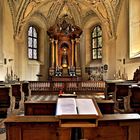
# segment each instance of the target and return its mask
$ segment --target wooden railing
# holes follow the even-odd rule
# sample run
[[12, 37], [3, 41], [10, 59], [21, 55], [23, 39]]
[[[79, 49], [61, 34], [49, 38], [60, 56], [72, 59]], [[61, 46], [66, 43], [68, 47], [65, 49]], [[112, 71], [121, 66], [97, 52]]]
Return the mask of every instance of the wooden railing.
[[54, 92], [62, 90], [62, 91], [67, 92], [71, 91], [71, 92], [75, 91], [80, 92], [80, 91], [89, 92], [87, 91], [92, 92], [104, 92], [105, 90], [105, 82], [103, 81], [84, 81], [76, 82], [78, 81], [74, 82], [58, 82], [42, 81], [31, 81], [30, 80], [29, 85], [31, 92], [38, 91]]

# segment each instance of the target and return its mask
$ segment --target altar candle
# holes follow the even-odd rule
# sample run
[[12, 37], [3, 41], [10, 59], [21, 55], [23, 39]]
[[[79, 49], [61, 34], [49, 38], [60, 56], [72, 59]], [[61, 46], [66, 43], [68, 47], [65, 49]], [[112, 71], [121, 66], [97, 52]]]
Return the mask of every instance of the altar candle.
[[7, 76], [8, 74], [8, 66], [7, 68]]
[[13, 76], [13, 71], [11, 66], [11, 76]]

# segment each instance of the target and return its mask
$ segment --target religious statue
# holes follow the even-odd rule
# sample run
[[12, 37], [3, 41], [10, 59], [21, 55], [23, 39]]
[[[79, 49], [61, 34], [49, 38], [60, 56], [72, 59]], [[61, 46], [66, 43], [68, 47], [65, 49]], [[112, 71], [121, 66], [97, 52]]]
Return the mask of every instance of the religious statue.
[[67, 50], [64, 46], [63, 51], [62, 57], [61, 60], [62, 58], [61, 63], [62, 67], [64, 68], [68, 67], [68, 57]]

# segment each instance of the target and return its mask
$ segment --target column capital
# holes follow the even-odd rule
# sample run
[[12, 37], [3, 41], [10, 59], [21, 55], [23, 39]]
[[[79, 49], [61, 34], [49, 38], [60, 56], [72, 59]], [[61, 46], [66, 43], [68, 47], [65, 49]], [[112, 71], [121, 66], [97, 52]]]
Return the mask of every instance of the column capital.
[[54, 41], [54, 38], [50, 38], [50, 40], [53, 44]]
[[71, 39], [71, 41], [73, 44], [75, 40], [73, 39]]
[[56, 43], [58, 43], [58, 40], [55, 40]]
[[78, 43], [80, 42], [80, 38], [76, 38], [75, 40], [77, 44]]

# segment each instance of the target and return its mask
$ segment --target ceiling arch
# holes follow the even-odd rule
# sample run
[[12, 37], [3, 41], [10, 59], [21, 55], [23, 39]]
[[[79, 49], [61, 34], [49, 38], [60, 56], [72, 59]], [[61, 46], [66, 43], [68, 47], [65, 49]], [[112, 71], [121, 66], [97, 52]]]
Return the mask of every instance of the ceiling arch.
[[89, 18], [89, 14], [91, 16], [96, 16], [100, 19], [101, 23], [105, 24], [107, 29], [109, 33], [109, 38], [111, 38], [115, 36], [116, 26], [119, 15], [119, 10], [121, 6], [123, 0], [73, 0], [17, 0], [7, 0], [9, 4], [12, 16], [14, 31], [15, 31], [15, 35], [19, 35], [22, 30], [22, 28], [26, 22], [27, 21], [32, 18], [32, 17], [35, 13], [42, 16], [42, 19], [45, 20], [48, 27], [53, 25], [56, 21], [64, 15], [67, 14], [69, 18], [70, 19], [77, 25], [81, 27], [82, 27], [83, 21], [85, 22], [86, 21], [84, 20]]

